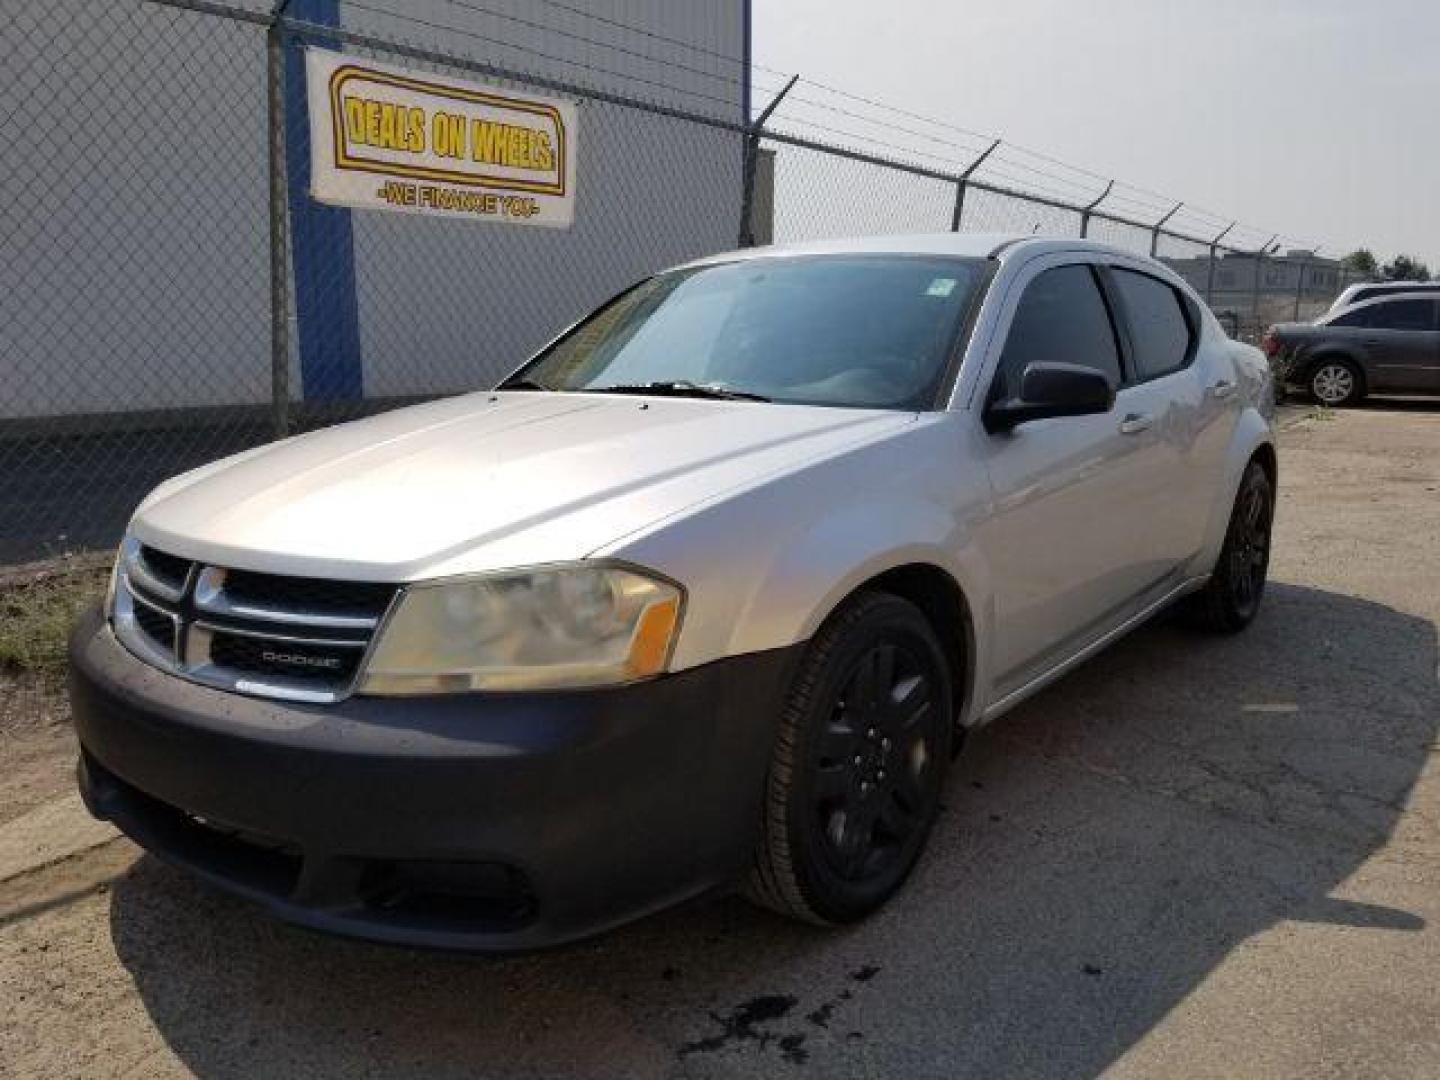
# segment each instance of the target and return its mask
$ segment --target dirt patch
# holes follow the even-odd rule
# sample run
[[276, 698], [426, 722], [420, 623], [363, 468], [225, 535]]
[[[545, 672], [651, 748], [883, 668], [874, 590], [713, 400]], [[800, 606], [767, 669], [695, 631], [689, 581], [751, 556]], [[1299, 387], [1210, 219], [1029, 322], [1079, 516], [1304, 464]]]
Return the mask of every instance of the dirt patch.
[[52, 676], [0, 675], [0, 824], [7, 822], [73, 789], [73, 765], [76, 748], [62, 682]]
[[0, 571], [0, 823], [7, 822], [74, 788], [71, 771], [75, 750], [64, 689], [65, 644], [69, 629], [80, 612], [104, 593], [111, 555], [103, 554], [65, 557]]

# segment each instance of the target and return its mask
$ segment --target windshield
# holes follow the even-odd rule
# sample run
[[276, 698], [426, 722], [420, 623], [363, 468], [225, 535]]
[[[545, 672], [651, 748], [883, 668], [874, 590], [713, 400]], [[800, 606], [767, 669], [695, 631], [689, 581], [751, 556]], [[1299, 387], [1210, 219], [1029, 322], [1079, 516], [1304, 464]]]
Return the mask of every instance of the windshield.
[[754, 398], [791, 403], [912, 410], [933, 407], [958, 329], [989, 274], [987, 260], [904, 256], [763, 257], [669, 272], [649, 279], [606, 305], [501, 386], [562, 391], [649, 390]]

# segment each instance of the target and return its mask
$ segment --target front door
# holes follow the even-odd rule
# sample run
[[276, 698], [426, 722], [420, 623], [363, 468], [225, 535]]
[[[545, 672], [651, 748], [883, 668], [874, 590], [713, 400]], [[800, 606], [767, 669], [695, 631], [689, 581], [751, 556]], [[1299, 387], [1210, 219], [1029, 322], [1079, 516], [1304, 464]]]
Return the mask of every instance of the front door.
[[[992, 567], [994, 582], [994, 690], [999, 696], [1019, 688], [1119, 618], [1156, 584], [1159, 574], [1145, 529], [1157, 514], [1170, 477], [1156, 430], [1129, 414], [1144, 408], [1122, 389], [1115, 408], [1103, 415], [1045, 419], [1021, 425], [1009, 433], [987, 435], [976, 417], [994, 500], [993, 512], [979, 530], [980, 545]], [[1017, 394], [1021, 375], [1028, 364], [1050, 362], [1080, 364], [1100, 370], [1118, 386], [1125, 382], [1116, 325], [1093, 266], [1058, 256], [1044, 261], [1014, 288], [1020, 290], [985, 400]]]

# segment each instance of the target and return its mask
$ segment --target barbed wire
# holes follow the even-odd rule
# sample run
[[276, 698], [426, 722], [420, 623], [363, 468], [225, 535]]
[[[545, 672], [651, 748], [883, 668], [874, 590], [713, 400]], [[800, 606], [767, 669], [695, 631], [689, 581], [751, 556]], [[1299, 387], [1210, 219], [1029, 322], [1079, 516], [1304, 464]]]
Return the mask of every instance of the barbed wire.
[[551, 53], [501, 38], [494, 37], [448, 23], [443, 23], [378, 5], [366, 0], [343, 0], [348, 7], [424, 27], [429, 30], [458, 35], [465, 38], [499, 46], [554, 63], [566, 65], [597, 74], [632, 82], [671, 93], [677, 93], [726, 106], [728, 111], [738, 108], [738, 101], [720, 97], [690, 88], [655, 80]]
[[[976, 142], [965, 146], [968, 153], [977, 154], [997, 137], [964, 126], [809, 77], [802, 78], [802, 85], [878, 110], [958, 134]], [[538, 4], [621, 31], [731, 64], [743, 73], [747, 58], [590, 11], [560, 0], [534, 0]], [[1025, 145], [1003, 139], [994, 156], [996, 161], [1063, 185], [1081, 187], [1077, 181], [1014, 159], [1018, 155], [1077, 175], [1105, 186], [1114, 178]], [[1127, 201], [1132, 211], [1157, 217], [1181, 200], [1169, 195], [1129, 181], [1117, 181], [1106, 202]], [[887, 123], [835, 104], [796, 94], [790, 101], [872, 124]], [[1184, 211], [1188, 219], [1221, 227], [1233, 220], [1228, 216], [1186, 200]], [[774, 93], [774, 88], [758, 87], [755, 73], [785, 81], [791, 73], [750, 59], [752, 86]], [[556, 33], [582, 40], [596, 47], [626, 51], [622, 47], [585, 37], [548, 24], [534, 24]], [[676, 61], [645, 55], [648, 60], [696, 73], [714, 75]], [[481, 8], [467, 0], [445, 0], [460, 7]], [[1255, 235], [1270, 235], [1255, 228]], [[900, 152], [914, 152], [905, 147]]]

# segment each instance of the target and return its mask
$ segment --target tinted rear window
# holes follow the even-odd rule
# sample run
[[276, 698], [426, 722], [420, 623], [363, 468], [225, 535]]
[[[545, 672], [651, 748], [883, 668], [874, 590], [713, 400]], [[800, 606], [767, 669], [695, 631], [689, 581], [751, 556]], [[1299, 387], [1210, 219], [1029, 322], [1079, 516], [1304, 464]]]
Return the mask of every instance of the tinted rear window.
[[1369, 325], [1374, 328], [1397, 330], [1431, 330], [1434, 326], [1434, 303], [1426, 300], [1397, 300], [1376, 305], [1371, 311]]
[[1142, 381], [1169, 374], [1186, 366], [1191, 344], [1191, 330], [1177, 292], [1170, 286], [1146, 274], [1116, 268], [1114, 278], [1124, 310], [1134, 354], [1135, 378]]

